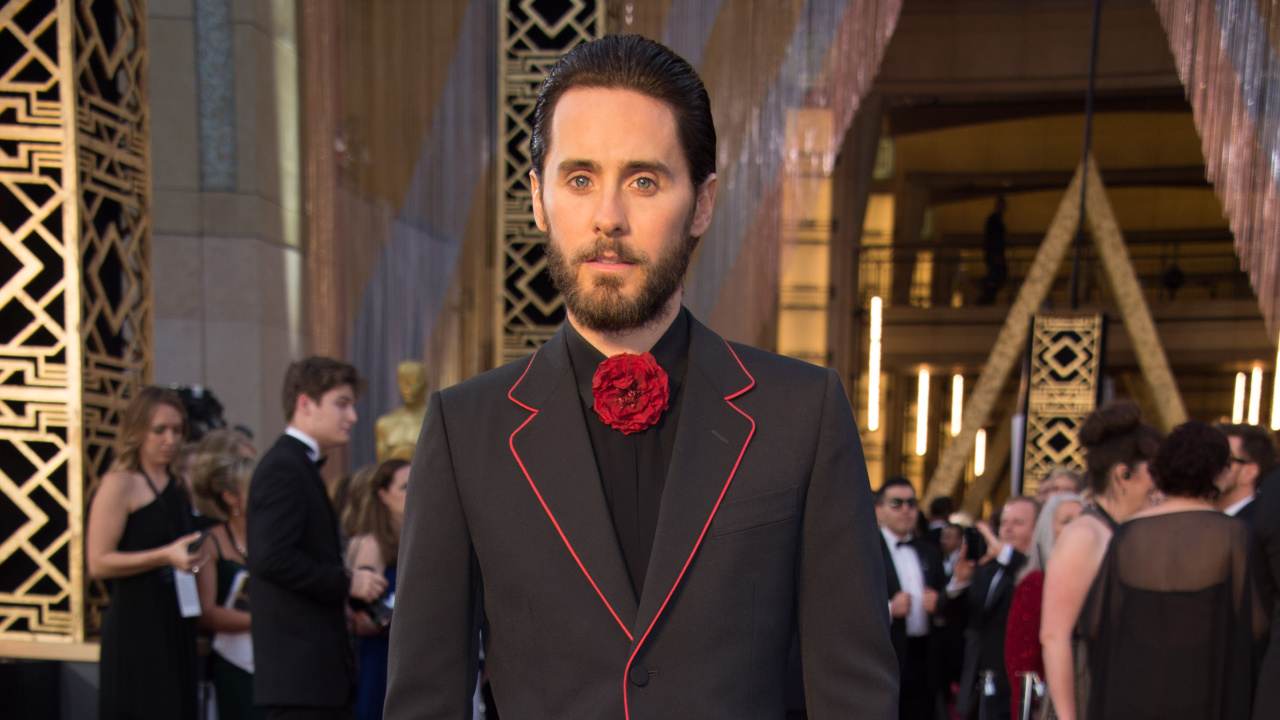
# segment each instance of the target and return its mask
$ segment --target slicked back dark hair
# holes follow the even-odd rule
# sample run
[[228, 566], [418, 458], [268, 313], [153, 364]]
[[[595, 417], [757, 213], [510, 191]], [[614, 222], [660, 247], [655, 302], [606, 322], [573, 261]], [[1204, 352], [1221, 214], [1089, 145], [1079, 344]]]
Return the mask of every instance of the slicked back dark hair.
[[707, 92], [695, 69], [684, 59], [664, 45], [638, 35], [610, 36], [579, 45], [561, 58], [552, 66], [543, 84], [533, 117], [533, 133], [530, 144], [532, 165], [539, 178], [543, 176], [546, 157], [551, 140], [549, 136], [554, 111], [561, 96], [572, 88], [598, 88], [631, 90], [658, 100], [669, 106], [675, 117], [679, 142], [689, 166], [691, 178], [696, 191], [715, 169], [716, 137]]

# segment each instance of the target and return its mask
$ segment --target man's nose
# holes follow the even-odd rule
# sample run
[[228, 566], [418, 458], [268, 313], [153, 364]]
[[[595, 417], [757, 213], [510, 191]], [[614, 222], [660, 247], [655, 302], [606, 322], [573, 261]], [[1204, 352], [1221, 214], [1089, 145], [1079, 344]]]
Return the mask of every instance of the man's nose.
[[600, 200], [595, 210], [593, 221], [593, 229], [597, 234], [614, 237], [626, 234], [628, 227], [625, 198], [622, 192], [616, 189], [608, 189], [600, 194]]

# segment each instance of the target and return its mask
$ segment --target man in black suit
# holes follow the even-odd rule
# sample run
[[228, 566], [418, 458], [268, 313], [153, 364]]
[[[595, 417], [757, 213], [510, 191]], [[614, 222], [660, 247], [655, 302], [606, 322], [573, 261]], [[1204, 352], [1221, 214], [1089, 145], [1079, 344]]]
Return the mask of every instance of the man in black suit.
[[341, 555], [337, 522], [318, 468], [326, 451], [346, 444], [356, 417], [354, 402], [359, 379], [354, 367], [328, 358], [314, 357], [290, 364], [284, 380], [284, 409], [290, 425], [272, 448], [261, 457], [251, 481], [247, 510], [249, 579], [253, 618], [251, 629], [255, 662], [254, 688], [256, 704], [267, 707], [270, 719], [354, 719], [355, 666], [348, 635], [345, 610], [349, 596], [369, 602], [381, 596], [387, 585], [383, 577], [367, 570], [346, 571]]
[[1215, 481], [1220, 493], [1215, 505], [1226, 514], [1239, 518], [1252, 525], [1258, 504], [1254, 501], [1262, 479], [1267, 477], [1276, 464], [1276, 450], [1272, 433], [1262, 426], [1239, 424], [1219, 424], [1219, 428], [1227, 437], [1230, 444], [1231, 456], [1228, 471], [1220, 475]]
[[881, 548], [885, 561], [887, 592], [891, 621], [890, 634], [898, 659], [900, 674], [899, 720], [928, 720], [934, 716], [937, 674], [939, 669], [933, 654], [933, 617], [937, 610], [939, 597], [946, 584], [941, 553], [933, 544], [913, 534], [919, 513], [915, 489], [904, 477], [889, 478], [876, 493], [876, 512], [881, 531]]
[[957, 698], [957, 710], [966, 718], [977, 719], [982, 705], [986, 707], [986, 720], [1007, 720], [1010, 716], [1010, 685], [1005, 668], [1004, 653], [1006, 629], [1017, 573], [1027, 561], [1039, 508], [1038, 503], [1030, 498], [1013, 497], [1004, 505], [1000, 515], [999, 545], [993, 548], [994, 556], [990, 555], [977, 567], [961, 553], [948, 589], [947, 611], [967, 624], [964, 665]]
[[531, 181], [537, 225], [547, 233], [548, 268], [566, 303], [568, 321], [536, 354], [432, 395], [415, 455], [405, 512], [385, 717], [394, 720], [456, 719], [467, 715], [480, 637], [493, 696], [504, 720], [560, 718], [777, 720], [786, 713], [784, 691], [793, 632], [798, 631], [808, 717], [887, 720], [895, 715], [897, 683], [874, 512], [857, 427], [836, 373], [721, 339], [681, 306], [683, 276], [698, 238], [710, 224], [715, 194], [715, 135], [706, 91], [689, 63], [655, 42], [633, 35], [581, 44], [552, 67], [535, 110]]
[[1270, 618], [1270, 640], [1261, 662], [1257, 679], [1253, 718], [1280, 718], [1280, 601], [1280, 509], [1280, 493], [1274, 477], [1268, 476], [1265, 488], [1255, 503], [1257, 510], [1254, 522], [1253, 543], [1253, 570], [1259, 598]]

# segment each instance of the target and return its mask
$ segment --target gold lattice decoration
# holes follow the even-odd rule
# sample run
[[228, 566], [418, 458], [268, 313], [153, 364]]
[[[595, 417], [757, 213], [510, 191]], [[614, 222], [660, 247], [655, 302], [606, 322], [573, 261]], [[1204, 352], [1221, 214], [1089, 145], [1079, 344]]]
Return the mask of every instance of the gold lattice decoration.
[[499, 300], [495, 360], [499, 365], [537, 350], [555, 331], [564, 319], [563, 303], [545, 270], [544, 237], [535, 225], [528, 176], [531, 165], [529, 142], [532, 135], [532, 116], [542, 81], [553, 62], [574, 47], [603, 35], [605, 0], [571, 0], [555, 3], [527, 0], [503, 0], [502, 7], [498, 87], [500, 168], [497, 207], [497, 255], [500, 264], [497, 292]]
[[1037, 315], [1033, 320], [1031, 368], [1028, 401], [1022, 494], [1034, 495], [1042, 478], [1057, 464], [1082, 471], [1084, 465], [1084, 451], [1078, 440], [1078, 430], [1085, 417], [1095, 409], [1100, 384], [1105, 323], [1103, 317], [1097, 314], [1080, 316]]
[[145, 4], [141, 1], [10, 0], [0, 8], [0, 45], [6, 52], [0, 71], [0, 341], [0, 641], [9, 655], [25, 640], [43, 648], [81, 642], [96, 626], [101, 592], [91, 593], [84, 574], [83, 536], [85, 489], [106, 463], [121, 405], [137, 383], [149, 381], [151, 371], [149, 149], [146, 97]]

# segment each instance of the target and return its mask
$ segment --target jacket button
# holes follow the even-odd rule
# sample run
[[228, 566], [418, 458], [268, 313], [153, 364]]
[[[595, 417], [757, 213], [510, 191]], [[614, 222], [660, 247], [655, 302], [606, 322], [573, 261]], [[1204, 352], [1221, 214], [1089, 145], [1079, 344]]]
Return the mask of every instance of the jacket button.
[[642, 666], [638, 664], [633, 664], [629, 672], [629, 678], [632, 684], [641, 687], [645, 686], [649, 680], [649, 672]]

